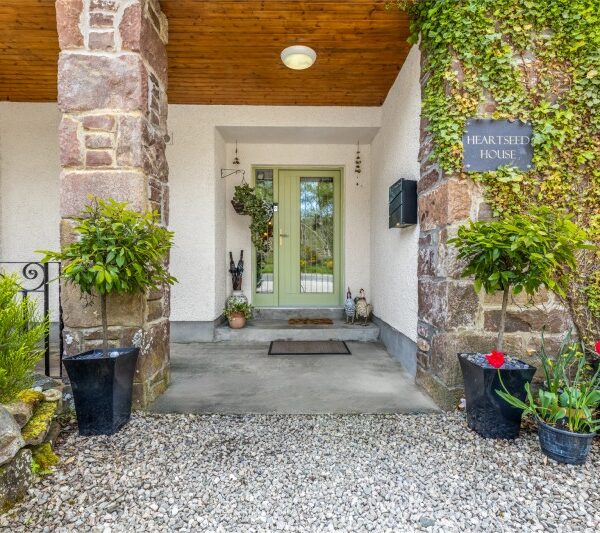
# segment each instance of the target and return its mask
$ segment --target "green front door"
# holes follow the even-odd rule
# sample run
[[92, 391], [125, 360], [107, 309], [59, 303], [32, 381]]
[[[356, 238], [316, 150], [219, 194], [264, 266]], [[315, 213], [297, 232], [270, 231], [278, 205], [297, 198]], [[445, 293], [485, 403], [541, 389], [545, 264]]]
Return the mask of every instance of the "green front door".
[[[268, 169], [255, 169], [255, 185], [272, 196], [277, 208], [272, 224], [271, 246], [269, 252], [255, 258], [255, 304], [259, 306], [305, 307], [340, 305], [341, 298], [341, 170]], [[272, 183], [265, 183], [265, 177], [269, 177]]]

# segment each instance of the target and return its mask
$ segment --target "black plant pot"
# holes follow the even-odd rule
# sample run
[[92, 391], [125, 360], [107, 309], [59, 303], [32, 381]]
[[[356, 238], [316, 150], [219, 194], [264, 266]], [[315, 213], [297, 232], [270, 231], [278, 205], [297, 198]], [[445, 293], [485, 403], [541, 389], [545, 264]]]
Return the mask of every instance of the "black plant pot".
[[[497, 394], [495, 390], [502, 390], [497, 369], [483, 367], [470, 360], [466, 356], [471, 354], [458, 354], [463, 377], [466, 403], [467, 425], [481, 436], [487, 438], [493, 438], [514, 439], [519, 435], [522, 412], [523, 411], [510, 405]], [[523, 400], [525, 399], [525, 384], [532, 381], [536, 368], [527, 364], [525, 368], [506, 368], [500, 369], [503, 381], [508, 391], [513, 395]]]
[[595, 433], [576, 433], [553, 427], [538, 419], [538, 424], [539, 440], [541, 449], [544, 454], [557, 462], [576, 465], [580, 465], [585, 463], [589, 454]]
[[246, 210], [245, 204], [244, 204], [235, 198], [231, 199], [231, 203], [236, 213], [240, 215], [246, 215], [248, 214]]
[[104, 355], [103, 350], [93, 350], [72, 356], [63, 359], [72, 387], [80, 435], [110, 435], [115, 433], [129, 421], [131, 413], [133, 379], [140, 348], [120, 348], [108, 350], [108, 355]]

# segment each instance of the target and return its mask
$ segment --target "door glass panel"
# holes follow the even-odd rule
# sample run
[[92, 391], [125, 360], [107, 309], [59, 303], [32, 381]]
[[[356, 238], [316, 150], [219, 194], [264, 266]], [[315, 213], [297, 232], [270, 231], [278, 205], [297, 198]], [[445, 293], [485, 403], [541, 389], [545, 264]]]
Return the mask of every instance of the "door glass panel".
[[[274, 273], [274, 254], [273, 231], [273, 220], [271, 219], [268, 226], [268, 231], [267, 242], [264, 250], [256, 250], [256, 292], [262, 294], [272, 294], [274, 290], [274, 285], [273, 281]], [[273, 201], [273, 169], [257, 169], [256, 174], [255, 187], [256, 191], [262, 198], [271, 202]]]
[[334, 180], [329, 177], [317, 178], [300, 177], [300, 293], [334, 293]]

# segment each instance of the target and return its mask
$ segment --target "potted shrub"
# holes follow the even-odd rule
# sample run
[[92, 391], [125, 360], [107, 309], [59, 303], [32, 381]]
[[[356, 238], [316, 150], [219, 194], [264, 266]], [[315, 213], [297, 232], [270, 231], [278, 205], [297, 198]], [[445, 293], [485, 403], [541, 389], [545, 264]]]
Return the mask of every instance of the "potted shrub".
[[177, 282], [169, 273], [166, 266], [169, 251], [172, 245], [173, 233], [159, 224], [158, 213], [153, 211], [140, 213], [127, 209], [127, 204], [111, 200], [92, 199], [91, 203], [85, 208], [74, 229], [79, 238], [65, 246], [61, 252], [44, 251], [44, 261], [59, 261], [63, 263], [62, 276], [65, 281], [78, 287], [82, 293], [99, 298], [102, 328], [102, 349], [91, 350], [63, 359], [72, 386], [80, 435], [112, 434], [119, 430], [130, 419], [133, 378], [140, 347], [109, 348], [108, 335], [107, 298], [113, 294], [138, 294]]
[[600, 369], [593, 372], [586, 362], [584, 345], [572, 341], [569, 333], [558, 354], [553, 360], [548, 357], [542, 341], [542, 349], [540, 355], [545, 378], [544, 386], [538, 390], [537, 396], [532, 393], [529, 382], [525, 385], [526, 395], [524, 400], [508, 391], [499, 375], [502, 388], [496, 393], [512, 406], [535, 418], [538, 424], [540, 446], [543, 453], [558, 462], [570, 464], [583, 464], [587, 460], [593, 439], [600, 428], [600, 420], [597, 416], [597, 410], [600, 403]]
[[253, 306], [246, 301], [238, 300], [229, 300], [224, 309], [223, 313], [228, 320], [229, 327], [233, 329], [238, 329], [243, 328], [246, 324], [246, 320], [251, 318]]
[[585, 246], [585, 233], [572, 222], [569, 217], [557, 215], [548, 208], [534, 208], [529, 214], [517, 215], [498, 220], [473, 222], [459, 228], [457, 237], [450, 240], [458, 249], [458, 258], [466, 261], [462, 276], [473, 276], [475, 290], [484, 289], [487, 294], [502, 291], [502, 302], [497, 339], [495, 349], [491, 354], [465, 353], [458, 354], [464, 383], [468, 426], [484, 437], [503, 438], [515, 438], [519, 433], [522, 411], [498, 396], [494, 391], [499, 388], [497, 368], [501, 366], [500, 372], [509, 392], [519, 399], [525, 399], [525, 384], [531, 381], [536, 369], [513, 356], [504, 356], [503, 345], [508, 301], [510, 294], [526, 293], [530, 298], [543, 286], [564, 297], [568, 270], [575, 267], [575, 252]]

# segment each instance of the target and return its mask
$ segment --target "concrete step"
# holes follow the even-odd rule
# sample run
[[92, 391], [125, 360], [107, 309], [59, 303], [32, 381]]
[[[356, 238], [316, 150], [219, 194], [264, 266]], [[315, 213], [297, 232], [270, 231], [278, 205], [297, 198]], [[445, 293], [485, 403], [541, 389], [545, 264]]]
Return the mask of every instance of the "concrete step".
[[247, 323], [246, 327], [236, 330], [229, 328], [227, 324], [223, 324], [215, 329], [215, 341], [225, 341], [239, 344], [246, 343], [262, 343], [277, 340], [334, 340], [368, 342], [377, 341], [379, 336], [379, 328], [374, 324], [370, 322], [365, 326], [348, 324], [340, 320], [334, 320], [334, 325], [289, 325], [286, 320], [253, 319]]
[[341, 320], [345, 319], [343, 306], [335, 306], [333, 307], [299, 308], [295, 307], [263, 307], [254, 309], [254, 319], [265, 320], [277, 320], [286, 321], [291, 318], [328, 318], [334, 320]]

